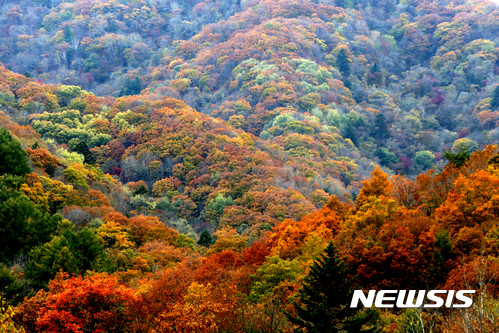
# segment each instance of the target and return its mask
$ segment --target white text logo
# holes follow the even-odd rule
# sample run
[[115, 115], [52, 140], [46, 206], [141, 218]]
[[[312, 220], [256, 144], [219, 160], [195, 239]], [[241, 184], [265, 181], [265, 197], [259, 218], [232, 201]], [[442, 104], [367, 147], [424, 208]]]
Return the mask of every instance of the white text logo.
[[[350, 308], [354, 308], [358, 307], [359, 300], [366, 308], [376, 307], [377, 308], [391, 308], [395, 307], [402, 308], [416, 308], [422, 306], [426, 308], [439, 308], [445, 305], [448, 308], [469, 308], [473, 303], [472, 298], [464, 295], [467, 294], [474, 294], [476, 290], [461, 290], [456, 292], [455, 290], [433, 290], [429, 291], [423, 290], [415, 291], [417, 290], [382, 290], [378, 291], [374, 290], [370, 290], [366, 296], [362, 290], [354, 290]], [[425, 303], [425, 300], [430, 301]]]

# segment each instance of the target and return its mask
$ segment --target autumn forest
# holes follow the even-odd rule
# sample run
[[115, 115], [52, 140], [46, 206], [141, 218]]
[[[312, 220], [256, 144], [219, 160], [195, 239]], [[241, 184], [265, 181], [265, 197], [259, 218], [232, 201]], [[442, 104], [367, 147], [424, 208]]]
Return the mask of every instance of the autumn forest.
[[[499, 5], [493, 1], [468, 0], [0, 0], [0, 333], [122, 333], [279, 333], [383, 333], [499, 333]], [[477, 290], [470, 308], [349, 308], [353, 290]]]

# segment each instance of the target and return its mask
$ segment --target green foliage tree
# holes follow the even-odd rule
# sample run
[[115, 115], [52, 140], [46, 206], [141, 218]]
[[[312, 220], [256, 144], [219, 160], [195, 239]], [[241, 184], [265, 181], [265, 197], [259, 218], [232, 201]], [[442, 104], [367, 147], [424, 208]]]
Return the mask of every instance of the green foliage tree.
[[496, 85], [492, 93], [491, 107], [494, 108], [499, 108], [499, 85]]
[[337, 56], [336, 65], [337, 63], [338, 68], [344, 79], [346, 79], [350, 74], [350, 65], [348, 57], [345, 49], [343, 47], [339, 52]]
[[391, 152], [386, 148], [382, 147], [384, 148], [377, 149], [374, 155], [381, 159], [380, 160], [381, 164], [387, 166], [391, 163], [397, 163], [401, 160], [397, 157], [395, 153]]
[[142, 185], [136, 189], [134, 193], [134, 195], [149, 195], [149, 191], [146, 186]]
[[453, 259], [452, 244], [448, 230], [442, 229], [436, 232], [434, 244], [435, 248], [433, 255], [434, 263], [431, 273], [433, 275], [433, 279], [436, 283], [440, 284], [444, 282], [445, 278], [448, 274], [449, 270], [449, 265], [446, 265], [446, 263], [449, 259]]
[[373, 74], [379, 72], [380, 72], [380, 67], [379, 69], [378, 63], [375, 62], [370, 68], [370, 73]]
[[432, 167], [435, 159], [435, 155], [429, 151], [420, 151], [416, 153], [415, 158], [414, 160], [417, 165], [423, 169], [428, 169]]
[[61, 98], [62, 104], [65, 106], [69, 105], [72, 99], [73, 99], [80, 96], [82, 92], [82, 90], [80, 87], [72, 85], [63, 85], [59, 87], [59, 94]]
[[453, 153], [450, 151], [445, 151], [443, 155], [447, 159], [449, 163], [456, 165], [458, 167], [460, 167], [465, 164], [468, 159], [470, 158], [471, 154], [467, 149], [464, 149], [457, 152], [458, 153]]
[[344, 138], [348, 138], [349, 139], [356, 145], [358, 144], [357, 133], [356, 129], [352, 123], [350, 122], [348, 122], [345, 127], [344, 132]]
[[88, 184], [84, 178], [76, 169], [72, 167], [67, 167], [63, 172], [65, 179], [69, 182], [76, 188], [82, 190], [88, 190], [89, 188]]
[[111, 33], [115, 33], [119, 30], [119, 26], [116, 20], [114, 19], [112, 19], [109, 23], [107, 27], [105, 29], [106, 31]]
[[93, 268], [93, 264], [96, 259], [101, 255], [102, 251], [102, 247], [101, 243], [96, 235], [94, 230], [89, 228], [85, 227], [77, 233], [75, 233], [68, 228], [65, 229], [61, 234], [69, 240], [74, 254], [79, 264], [79, 268], [83, 271], [89, 270]]
[[471, 140], [466, 138], [462, 138], [455, 141], [453, 145], [452, 149], [455, 153], [448, 151], [444, 152], [444, 156], [450, 163], [456, 165], [454, 166], [460, 167], [465, 164], [467, 160], [471, 157], [471, 153], [478, 148], [478, 144], [473, 140]]
[[229, 206], [233, 204], [233, 200], [231, 196], [226, 197], [222, 194], [218, 194], [214, 199], [210, 200], [210, 201], [206, 207], [206, 214], [207, 218], [214, 221], [218, 221], [218, 220], [222, 214], [225, 208], [225, 207]]
[[209, 232], [205, 229], [200, 235], [200, 237], [197, 243], [198, 245], [208, 247], [212, 245], [213, 243], [213, 238]]
[[30, 168], [28, 162], [28, 158], [26, 152], [22, 148], [20, 142], [12, 136], [12, 134], [6, 129], [0, 126], [0, 175], [11, 174], [11, 175], [24, 176], [30, 172]]
[[380, 332], [374, 325], [380, 314], [375, 310], [368, 309], [362, 310], [348, 307], [351, 301], [354, 288], [348, 266], [340, 257], [337, 249], [332, 241], [325, 250], [313, 263], [308, 274], [304, 279], [302, 286], [298, 293], [300, 303], [293, 301], [296, 311], [296, 316], [286, 312], [289, 321], [299, 327], [294, 332], [320, 333], [351, 332]]
[[16, 303], [22, 300], [23, 293], [24, 289], [23, 285], [18, 280], [12, 273], [4, 263], [0, 263], [0, 298], [3, 296], [8, 300]]
[[32, 259], [27, 265], [25, 273], [27, 278], [31, 279], [31, 283], [35, 289], [47, 288], [47, 282], [54, 278], [57, 273], [61, 270], [70, 273], [78, 273], [78, 262], [71, 250], [69, 241], [63, 236], [55, 236], [50, 242], [32, 249], [29, 254]]
[[478, 144], [476, 141], [466, 138], [456, 139], [452, 147], [453, 151], [458, 152], [466, 150], [471, 153], [472, 152], [477, 150], [478, 148]]
[[76, 146], [74, 147], [74, 151], [84, 156], [84, 163], [92, 165], [96, 163], [96, 161], [95, 157], [91, 151], [90, 151], [88, 146], [85, 142], [80, 140]]
[[120, 96], [136, 95], [140, 94], [141, 90], [141, 85], [140, 80], [137, 76], [134, 80], [130, 80], [128, 77], [126, 80], [124, 86], [121, 91]]
[[305, 110], [309, 110], [316, 106], [320, 101], [320, 95], [316, 93], [310, 93], [306, 95], [301, 97], [300, 96], [298, 103], [301, 108]]
[[69, 42], [74, 36], [75, 35], [69, 24], [65, 24], [63, 30], [64, 40], [67, 42]]
[[[58, 222], [63, 219], [59, 214], [51, 215], [43, 211], [41, 207], [33, 204], [28, 197], [9, 186], [17, 186], [14, 178], [5, 181], [3, 176], [0, 185], [0, 261], [7, 262], [12, 259], [21, 252], [27, 253], [31, 247], [39, 245], [48, 241], [55, 230]], [[11, 185], [5, 184], [11, 182]]]
[[54, 236], [50, 242], [34, 248], [29, 253], [32, 259], [28, 264], [26, 268], [26, 276], [30, 279], [33, 286], [38, 289], [47, 287], [47, 283], [61, 270], [70, 273], [81, 273], [91, 269], [102, 252], [102, 246], [94, 231], [85, 227], [77, 233], [72, 232], [70, 224], [62, 222], [58, 227], [63, 229], [58, 235]]
[[337, 0], [335, 1], [336, 5], [336, 6], [344, 8], [351, 8], [352, 4], [352, 1], [348, 0]]
[[267, 259], [267, 261], [261, 265], [257, 272], [258, 280], [252, 285], [250, 297], [255, 301], [258, 301], [261, 296], [269, 296], [273, 291], [276, 286], [285, 281], [289, 281], [294, 282], [301, 272], [300, 263], [297, 259], [291, 260], [284, 260], [277, 255]]
[[390, 135], [386, 121], [386, 117], [381, 113], [380, 113], [376, 115], [374, 125], [375, 125], [372, 134], [376, 139], [381, 140], [387, 139], [391, 136]]

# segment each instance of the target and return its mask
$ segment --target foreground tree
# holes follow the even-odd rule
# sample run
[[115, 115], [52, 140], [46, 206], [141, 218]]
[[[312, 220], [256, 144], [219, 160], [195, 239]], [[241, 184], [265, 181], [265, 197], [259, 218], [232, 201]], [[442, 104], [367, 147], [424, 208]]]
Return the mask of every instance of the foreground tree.
[[359, 311], [359, 309], [349, 307], [354, 288], [348, 266], [339, 256], [338, 251], [334, 243], [330, 242], [324, 253], [319, 256], [312, 265], [308, 274], [305, 278], [301, 288], [298, 293], [299, 302], [294, 301], [295, 313], [286, 312], [288, 319], [297, 326], [294, 332], [321, 333], [352, 332], [380, 332], [373, 324], [377, 321], [380, 313], [370, 309]]
[[21, 145], [17, 139], [15, 139], [9, 131], [2, 127], [0, 127], [0, 175], [10, 174], [17, 176], [24, 176], [31, 171], [28, 162], [28, 158], [26, 152], [22, 149]]
[[19, 308], [19, 319], [28, 332], [124, 332], [132, 320], [130, 309], [133, 302], [137, 300], [133, 289], [120, 285], [116, 277], [105, 274], [95, 274], [82, 278], [81, 276], [71, 277], [66, 273], [59, 273], [56, 278], [49, 283], [49, 292], [41, 291], [34, 297], [25, 301]]

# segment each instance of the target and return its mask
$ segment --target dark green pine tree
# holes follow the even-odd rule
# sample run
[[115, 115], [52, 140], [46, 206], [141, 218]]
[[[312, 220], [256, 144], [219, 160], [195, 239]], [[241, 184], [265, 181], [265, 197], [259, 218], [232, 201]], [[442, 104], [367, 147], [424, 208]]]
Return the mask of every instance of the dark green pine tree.
[[23, 149], [19, 141], [13, 137], [9, 131], [2, 127], [0, 127], [0, 176], [3, 175], [10, 174], [16, 176], [23, 176], [23, 177], [31, 171], [29, 166], [27, 154]]
[[462, 167], [471, 156], [471, 154], [468, 149], [464, 146], [463, 146], [455, 153], [450, 152], [452, 151], [446, 151], [444, 152], [444, 156], [449, 162], [449, 163], [453, 164], [458, 167]]
[[130, 89], [130, 95], [136, 95], [140, 94], [141, 90], [141, 85], [140, 81], [138, 77], [134, 77], [136, 78], [132, 81], [131, 80]]
[[499, 168], [499, 154], [496, 154], [487, 161], [487, 166], [492, 165], [496, 168]]
[[499, 85], [496, 85], [492, 93], [492, 97], [491, 106], [493, 108], [499, 108]]
[[28, 197], [21, 193], [12, 189], [0, 183], [0, 262], [7, 262], [12, 259], [21, 251], [25, 253], [34, 246], [45, 243], [50, 240], [51, 234], [56, 230], [57, 224], [62, 218], [59, 214], [51, 215], [42, 211], [40, 207], [33, 204]]
[[208, 247], [213, 244], [213, 239], [210, 233], [206, 230], [204, 230], [200, 235], [200, 237], [197, 243], [198, 245]]
[[347, 8], [351, 8], [352, 6], [352, 2], [349, 0], [336, 0], [335, 2], [337, 7]]
[[126, 79], [124, 86], [120, 92], [120, 96], [136, 95], [140, 94], [141, 90], [141, 85], [140, 80], [137, 76], [134, 80]]
[[77, 259], [71, 250], [71, 243], [63, 236], [54, 236], [51, 241], [43, 245], [35, 247], [28, 253], [31, 259], [26, 265], [25, 274], [30, 281], [35, 290], [47, 288], [48, 283], [61, 269], [66, 272], [71, 273], [80, 273], [79, 264]]
[[379, 317], [379, 311], [368, 309], [362, 311], [358, 308], [349, 308], [354, 288], [348, 266], [339, 256], [338, 251], [332, 241], [322, 254], [315, 260], [303, 282], [298, 294], [300, 302], [293, 301], [296, 311], [296, 316], [286, 312], [289, 321], [298, 326], [295, 332], [319, 333], [354, 332], [379, 332], [379, 328], [373, 327]]
[[149, 191], [146, 186], [142, 185], [140, 187], [135, 190], [134, 195], [149, 195]]
[[343, 48], [339, 51], [336, 62], [339, 69], [344, 79], [348, 79], [347, 78], [350, 74], [350, 65], [348, 57], [346, 52], [344, 48]]
[[86, 143], [85, 142], [80, 140], [80, 142], [75, 146], [74, 151], [84, 156], [84, 163], [92, 165], [96, 163], [96, 162], [95, 158], [93, 154], [89, 149]]
[[357, 146], [358, 142], [357, 135], [357, 131], [353, 124], [352, 125], [349, 121], [345, 128], [343, 137], [346, 138], [350, 139], [353, 143], [353, 144]]
[[106, 31], [111, 33], [115, 33], [119, 30], [119, 26], [116, 20], [114, 19], [112, 19], [109, 23], [107, 27], [105, 29]]
[[92, 269], [95, 261], [102, 253], [103, 248], [100, 242], [93, 229], [85, 227], [77, 233], [75, 233], [68, 228], [64, 230], [61, 234], [63, 236], [70, 242], [70, 246], [73, 254], [77, 260], [81, 271], [86, 271]]
[[69, 42], [75, 35], [70, 25], [68, 24], [66, 24], [63, 28], [63, 32], [64, 40], [67, 42]]
[[373, 74], [379, 72], [380, 72], [380, 70], [378, 64], [375, 62], [370, 68], [370, 73]]
[[387, 139], [391, 136], [388, 130], [388, 126], [386, 122], [386, 117], [381, 113], [380, 113], [376, 115], [374, 124], [373, 135], [376, 139], [381, 140]]
[[8, 301], [14, 304], [17, 304], [22, 301], [25, 293], [25, 289], [23, 285], [4, 263], [0, 263], [0, 300], [3, 297]]
[[32, 285], [37, 289], [46, 288], [49, 281], [54, 278], [57, 272], [61, 269], [69, 273], [76, 273], [85, 274], [86, 270], [94, 269], [98, 259], [102, 259], [102, 246], [94, 231], [86, 227], [75, 234], [71, 228], [71, 224], [62, 222], [58, 226], [63, 230], [48, 242], [42, 245], [32, 248], [29, 253], [31, 260], [26, 267], [26, 277], [30, 280]]

